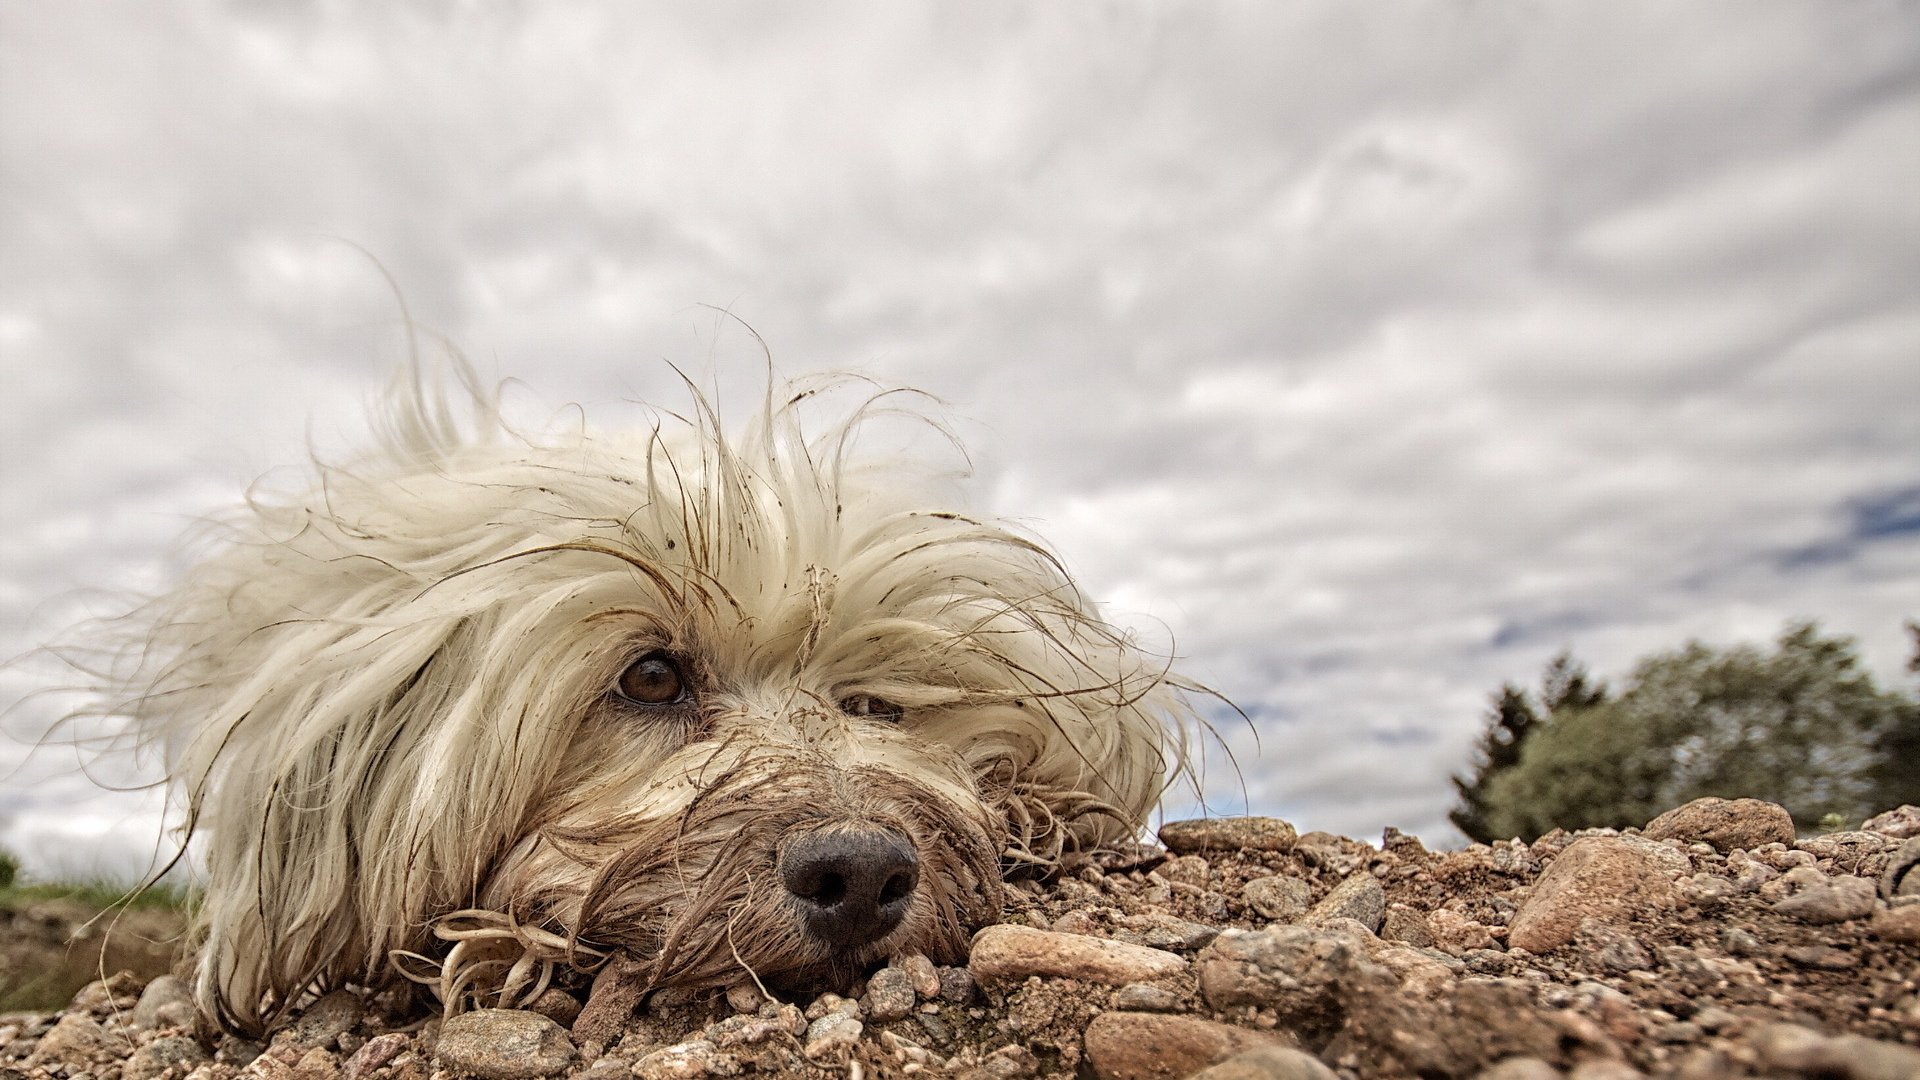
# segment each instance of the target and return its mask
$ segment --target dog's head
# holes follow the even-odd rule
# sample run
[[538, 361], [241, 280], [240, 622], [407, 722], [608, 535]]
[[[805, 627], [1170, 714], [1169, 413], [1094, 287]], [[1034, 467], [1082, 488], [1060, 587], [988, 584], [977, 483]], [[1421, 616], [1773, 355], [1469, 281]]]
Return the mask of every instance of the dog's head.
[[873, 395], [823, 431], [802, 430], [814, 386], [782, 392], [736, 437], [723, 437], [710, 409], [627, 435], [511, 433], [485, 395], [474, 395], [482, 431], [458, 434], [439, 393], [402, 392], [382, 451], [322, 473], [302, 495], [253, 498], [218, 550], [141, 618], [149, 661], [122, 705], [168, 753], [207, 866], [200, 1002], [226, 1026], [257, 1032], [306, 991], [438, 965], [444, 994], [508, 1002], [539, 988], [547, 975], [620, 951], [643, 966], [650, 985], [715, 986], [753, 975], [770, 983], [819, 984], [903, 952], [957, 959], [971, 931], [997, 917], [1003, 875], [1132, 834], [1184, 759], [1188, 686], [1101, 617], [1046, 548], [1008, 527], [955, 512], [930, 497], [926, 474], [894, 461], [863, 461], [854, 443], [876, 413], [899, 411], [892, 395]]

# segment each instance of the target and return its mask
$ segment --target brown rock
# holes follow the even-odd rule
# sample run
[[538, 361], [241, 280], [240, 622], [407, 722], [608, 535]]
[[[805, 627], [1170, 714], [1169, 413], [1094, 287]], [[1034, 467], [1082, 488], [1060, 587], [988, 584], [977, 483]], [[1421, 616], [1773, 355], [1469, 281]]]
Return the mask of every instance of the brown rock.
[[132, 1014], [132, 1027], [141, 1030], [182, 1026], [192, 1023], [195, 1013], [191, 989], [184, 981], [171, 975], [162, 975], [153, 979], [141, 994]]
[[1500, 1062], [1482, 1071], [1474, 1080], [1560, 1080], [1562, 1073], [1547, 1062], [1535, 1057], [1513, 1057]]
[[363, 1045], [349, 1058], [344, 1067], [345, 1080], [362, 1080], [385, 1066], [407, 1048], [410, 1038], [407, 1034], [395, 1032], [376, 1036]]
[[275, 1036], [274, 1043], [304, 1049], [330, 1045], [342, 1034], [352, 1030], [365, 1014], [364, 1005], [351, 992], [343, 989], [330, 992], [315, 1001], [290, 1025]]
[[1385, 940], [1401, 942], [1411, 946], [1426, 948], [1434, 947], [1437, 942], [1428, 918], [1417, 911], [1403, 905], [1394, 905], [1385, 912], [1379, 935]]
[[1901, 839], [1905, 839], [1920, 836], [1920, 806], [1908, 804], [1885, 812], [1868, 819], [1862, 826], [1863, 831], [1875, 832]]
[[1201, 953], [1196, 962], [1199, 987], [1208, 1004], [1221, 1011], [1243, 1006], [1274, 1009], [1280, 1024], [1311, 1042], [1327, 1036], [1343, 1022], [1348, 1001], [1361, 991], [1398, 983], [1390, 971], [1364, 961], [1352, 939], [1337, 931], [1295, 926], [1277, 926], [1259, 931], [1228, 931]]
[[1238, 817], [1198, 819], [1166, 823], [1159, 832], [1161, 843], [1171, 851], [1182, 854], [1217, 849], [1247, 849], [1284, 852], [1292, 850], [1297, 840], [1297, 834], [1292, 825], [1280, 819], [1268, 817]]
[[1865, 917], [1873, 911], [1876, 891], [1873, 883], [1865, 879], [1851, 876], [1839, 876], [1808, 887], [1775, 903], [1772, 908], [1777, 912], [1810, 924], [1829, 924]]
[[1724, 854], [1736, 848], [1751, 850], [1772, 841], [1792, 845], [1796, 834], [1791, 816], [1785, 808], [1773, 803], [1751, 798], [1727, 799], [1708, 797], [1695, 800], [1660, 815], [1648, 823], [1642, 834], [1649, 840], [1679, 839], [1688, 842], [1706, 842]]
[[1309, 911], [1302, 921], [1310, 925], [1323, 925], [1335, 919], [1351, 919], [1365, 926], [1369, 933], [1377, 933], [1382, 924], [1386, 904], [1384, 891], [1380, 883], [1369, 873], [1362, 871], [1348, 876]]
[[87, 1056], [109, 1044], [109, 1035], [103, 1027], [84, 1012], [68, 1012], [40, 1039], [28, 1061], [29, 1065]]
[[188, 1036], [170, 1036], [152, 1040], [135, 1051], [127, 1061], [123, 1070], [124, 1080], [151, 1080], [174, 1066], [185, 1066], [177, 1071], [183, 1074], [209, 1059], [205, 1050], [196, 1039]]
[[1811, 1029], [1788, 1023], [1770, 1023], [1756, 1031], [1751, 1041], [1761, 1063], [1774, 1069], [1803, 1075], [1842, 1078], [1846, 1080], [1909, 1080], [1920, 1075], [1920, 1050], [1855, 1035], [1829, 1037]]
[[1309, 884], [1301, 879], [1285, 876], [1262, 876], [1247, 881], [1243, 888], [1243, 897], [1248, 906], [1264, 918], [1281, 921], [1293, 921], [1306, 912], [1309, 906], [1311, 893]]
[[1290, 1043], [1280, 1035], [1221, 1024], [1193, 1017], [1150, 1013], [1105, 1012], [1094, 1018], [1086, 1031], [1084, 1043], [1088, 1063], [1099, 1080], [1172, 1080], [1187, 1076], [1246, 1050], [1265, 1045], [1285, 1047]]
[[1673, 906], [1678, 901], [1673, 879], [1690, 869], [1686, 857], [1661, 844], [1626, 836], [1601, 836], [1580, 838], [1563, 850], [1536, 882], [1532, 892], [1511, 921], [1508, 936], [1509, 945], [1542, 954], [1570, 942], [1586, 919], [1621, 924], [1646, 911]]
[[566, 1031], [548, 1017], [520, 1010], [480, 1009], [444, 1019], [434, 1054], [439, 1064], [455, 1072], [487, 1080], [528, 1080], [561, 1072], [574, 1060], [575, 1048]]
[[1164, 950], [1079, 935], [1055, 933], [1012, 924], [1000, 924], [983, 929], [974, 938], [967, 970], [981, 983], [998, 984], [1020, 981], [1031, 975], [1071, 978], [1115, 987], [1187, 971], [1188, 961]]
[[1897, 908], [1880, 910], [1875, 913], [1869, 926], [1872, 933], [1884, 940], [1909, 944], [1920, 944], [1920, 904], [1909, 903]]

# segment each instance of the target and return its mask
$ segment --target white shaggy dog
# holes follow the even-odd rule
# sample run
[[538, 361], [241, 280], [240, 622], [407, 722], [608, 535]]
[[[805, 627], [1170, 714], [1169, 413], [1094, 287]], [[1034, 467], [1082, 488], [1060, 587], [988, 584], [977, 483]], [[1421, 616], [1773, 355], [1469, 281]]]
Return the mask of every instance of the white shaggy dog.
[[[913, 951], [954, 962], [975, 929], [998, 918], [1002, 878], [1133, 834], [1185, 758], [1191, 685], [1102, 619], [1051, 553], [1027, 536], [929, 500], [930, 474], [897, 461], [862, 461], [855, 437], [901, 398], [874, 392], [835, 424], [803, 432], [808, 398], [856, 386], [844, 378], [775, 390], [744, 431], [729, 437], [696, 393], [694, 414], [630, 434], [514, 432], [488, 392], [422, 390], [417, 375], [393, 397], [377, 452], [318, 472], [309, 489], [285, 498], [254, 494], [214, 551], [174, 590], [127, 620], [130, 665], [115, 668], [107, 711], [132, 717], [140, 738], [161, 745], [206, 859], [198, 1001], [229, 1030], [260, 1033], [311, 993], [343, 985], [427, 981], [447, 1006], [515, 1003], [604, 967], [624, 971], [617, 1021], [644, 988], [721, 986], [746, 978], [797, 989], [844, 981], [874, 962]], [[476, 419], [458, 423], [450, 397], [471, 399]]]

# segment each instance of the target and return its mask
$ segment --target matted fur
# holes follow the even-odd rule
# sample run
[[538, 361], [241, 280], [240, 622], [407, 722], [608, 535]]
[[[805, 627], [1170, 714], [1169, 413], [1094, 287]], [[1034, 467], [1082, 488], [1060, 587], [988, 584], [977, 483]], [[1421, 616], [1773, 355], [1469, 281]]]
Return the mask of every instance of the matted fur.
[[[846, 378], [776, 389], [742, 432], [730, 438], [697, 393], [693, 415], [631, 434], [512, 431], [489, 393], [424, 390], [417, 375], [395, 391], [380, 448], [286, 497], [254, 495], [221, 544], [173, 591], [126, 620], [133, 663], [118, 670], [107, 710], [132, 717], [140, 738], [163, 745], [206, 865], [199, 1004], [227, 1028], [259, 1033], [302, 995], [350, 982], [377, 986], [403, 976], [434, 983], [447, 1005], [524, 1000], [553, 979], [622, 950], [647, 965], [650, 985], [721, 985], [741, 978], [824, 983], [910, 950], [955, 960], [972, 930], [997, 918], [1001, 875], [1133, 834], [1185, 758], [1191, 686], [1101, 617], [1053, 556], [1030, 537], [929, 501], [928, 473], [895, 461], [863, 463], [855, 441], [877, 414], [900, 414], [908, 397], [869, 391], [848, 414], [812, 433], [802, 427], [817, 392], [859, 390]], [[773, 866], [783, 836], [842, 823], [873, 822], [909, 836], [923, 868], [906, 920], [879, 943], [834, 956], [796, 930]], [[610, 692], [628, 663], [658, 648], [684, 658], [698, 709], [668, 723]], [[902, 707], [898, 722], [848, 714], [839, 704], [865, 694]]]

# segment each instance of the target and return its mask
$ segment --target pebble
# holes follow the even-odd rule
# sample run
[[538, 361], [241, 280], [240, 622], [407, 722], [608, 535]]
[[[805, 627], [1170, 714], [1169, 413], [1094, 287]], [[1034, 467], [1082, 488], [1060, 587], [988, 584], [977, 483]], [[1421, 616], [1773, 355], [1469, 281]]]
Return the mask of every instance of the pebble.
[[142, 993], [132, 1013], [132, 1026], [138, 1030], [150, 1030], [184, 1026], [193, 1023], [195, 1012], [191, 989], [183, 980], [171, 975], [162, 975], [153, 979]]
[[1865, 879], [1851, 876], [1839, 876], [1807, 887], [1795, 894], [1780, 900], [1773, 905], [1774, 911], [1810, 924], [1829, 924], [1865, 917], [1873, 911], [1876, 890], [1873, 883]]
[[916, 991], [911, 978], [903, 969], [888, 966], [875, 973], [869, 981], [867, 991], [863, 998], [864, 1011], [874, 1022], [885, 1022], [904, 1018], [912, 1013], [917, 1003]]
[[1156, 871], [1163, 880], [1203, 887], [1209, 885], [1210, 867], [1205, 858], [1194, 854], [1177, 856], [1164, 864]]
[[1908, 944], [1920, 944], [1920, 905], [1907, 904], [1900, 907], [1876, 911], [1869, 925], [1871, 932], [1883, 940]]
[[362, 1080], [384, 1067], [408, 1047], [410, 1036], [404, 1033], [394, 1032], [374, 1037], [361, 1046], [347, 1061], [343, 1071], [346, 1080]]
[[1192, 1074], [1191, 1080], [1338, 1080], [1337, 1075], [1317, 1058], [1301, 1050], [1272, 1045], [1241, 1052], [1219, 1063]]
[[1384, 915], [1379, 935], [1383, 940], [1394, 941], [1420, 948], [1436, 947], [1437, 941], [1427, 916], [1406, 906], [1397, 904], [1388, 908]]
[[84, 1057], [105, 1046], [108, 1038], [106, 1030], [84, 1012], [70, 1012], [63, 1015], [51, 1030], [41, 1037], [28, 1061], [30, 1065], [46, 1061], [54, 1061], [77, 1057]]
[[1310, 910], [1302, 921], [1310, 925], [1323, 925], [1333, 919], [1351, 919], [1366, 927], [1369, 933], [1377, 933], [1382, 924], [1386, 903], [1383, 887], [1372, 875], [1364, 872], [1348, 876]]
[[1292, 850], [1299, 837], [1293, 826], [1283, 820], [1270, 817], [1251, 816], [1185, 820], [1167, 823], [1159, 830], [1159, 839], [1166, 848], [1180, 855], [1212, 849], [1245, 848], [1262, 851], [1286, 852]]
[[1659, 843], [1626, 836], [1585, 836], [1569, 845], [1537, 879], [1529, 896], [1511, 921], [1507, 942], [1540, 955], [1569, 942], [1588, 918], [1605, 923], [1623, 923], [1648, 909], [1673, 906], [1678, 899], [1673, 880], [1690, 869], [1687, 857]]
[[1752, 1038], [1752, 1045], [1763, 1065], [1805, 1076], [1829, 1078], [1833, 1080], [1911, 1080], [1920, 1074], [1920, 1050], [1855, 1035], [1829, 1037], [1811, 1029], [1788, 1023], [1770, 1023], [1759, 1029]]
[[1602, 1058], [1591, 1058], [1575, 1065], [1567, 1075], [1567, 1080], [1645, 1080], [1645, 1074], [1622, 1061]]
[[333, 1053], [321, 1047], [312, 1047], [305, 1051], [294, 1063], [291, 1070], [292, 1080], [339, 1080], [340, 1073], [337, 1059]]
[[1104, 1012], [1094, 1018], [1085, 1032], [1084, 1045], [1088, 1063], [1098, 1080], [1171, 1080], [1185, 1077], [1242, 1052], [1264, 1045], [1287, 1046], [1287, 1039], [1277, 1034], [1221, 1024], [1195, 1017], [1152, 1013]]
[[1294, 926], [1278, 926], [1258, 931], [1227, 931], [1201, 954], [1196, 963], [1200, 991], [1210, 1006], [1221, 1011], [1243, 1006], [1274, 1009], [1280, 1024], [1309, 1038], [1333, 1033], [1343, 1019], [1346, 999], [1372, 986], [1392, 986], [1398, 983], [1389, 970], [1364, 962], [1350, 938], [1337, 932]]
[[1492, 947], [1494, 940], [1488, 928], [1483, 924], [1455, 910], [1443, 908], [1431, 913], [1426, 919], [1436, 946], [1449, 953], [1459, 955], [1472, 950]]
[[565, 1069], [575, 1058], [575, 1048], [567, 1032], [547, 1016], [520, 1010], [480, 1009], [445, 1018], [435, 1047], [435, 1059], [444, 1067], [486, 1080], [523, 1080], [550, 1075]]
[[563, 1027], [570, 1027], [582, 1010], [582, 1004], [574, 995], [556, 987], [551, 987], [542, 993], [526, 1006], [527, 1010], [546, 1016]]
[[897, 961], [897, 965], [907, 976], [916, 994], [922, 999], [930, 999], [939, 995], [942, 985], [939, 971], [929, 958], [923, 954], [913, 953]]
[[1297, 878], [1276, 875], [1254, 878], [1248, 881], [1243, 888], [1243, 898], [1249, 907], [1264, 918], [1280, 921], [1293, 921], [1306, 912], [1310, 903], [1311, 891], [1308, 883]]
[[1867, 819], [1862, 825], [1862, 830], [1878, 833], [1898, 839], [1904, 839], [1920, 836], [1920, 806], [1907, 804]]
[[1651, 969], [1655, 964], [1652, 957], [1638, 939], [1625, 930], [1605, 923], [1587, 922], [1574, 938], [1576, 948], [1602, 970], [1610, 974], [1623, 975], [1631, 972]]
[[1738, 849], [1751, 849], [1770, 843], [1792, 844], [1797, 836], [1789, 811], [1777, 804], [1752, 798], [1727, 799], [1707, 797], [1697, 799], [1659, 815], [1646, 825], [1642, 835], [1649, 840], [1677, 839], [1688, 842], [1706, 842], [1722, 853]]
[[989, 984], [1013, 983], [1033, 975], [1062, 977], [1114, 986], [1185, 972], [1189, 965], [1185, 959], [1164, 950], [1072, 934], [1061, 934], [1010, 924], [1000, 924], [983, 929], [974, 938], [968, 969], [977, 981]]
[[943, 967], [938, 969], [940, 982], [939, 996], [941, 1000], [949, 1003], [963, 1005], [969, 1004], [974, 998], [977, 988], [977, 981], [966, 968], [954, 967]]
[[740, 1064], [732, 1056], [718, 1051], [712, 1043], [702, 1039], [695, 1039], [664, 1047], [643, 1056], [632, 1065], [631, 1075], [641, 1080], [693, 1080], [713, 1076], [732, 1076], [740, 1072]]
[[197, 1040], [189, 1036], [170, 1036], [155, 1039], [138, 1048], [125, 1063], [122, 1073], [124, 1080], [151, 1080], [172, 1067], [181, 1066], [180, 1073], [188, 1072], [194, 1067], [211, 1059]]
[[853, 1017], [836, 1013], [821, 1017], [809, 1024], [806, 1032], [804, 1052], [809, 1060], [820, 1062], [844, 1059], [858, 1042], [864, 1030], [863, 1022]]
[[295, 1020], [275, 1036], [274, 1043], [301, 1049], [324, 1047], [334, 1042], [338, 1036], [352, 1030], [364, 1016], [365, 1008], [359, 999], [349, 991], [341, 989], [327, 993], [314, 1002]]

